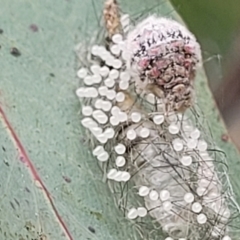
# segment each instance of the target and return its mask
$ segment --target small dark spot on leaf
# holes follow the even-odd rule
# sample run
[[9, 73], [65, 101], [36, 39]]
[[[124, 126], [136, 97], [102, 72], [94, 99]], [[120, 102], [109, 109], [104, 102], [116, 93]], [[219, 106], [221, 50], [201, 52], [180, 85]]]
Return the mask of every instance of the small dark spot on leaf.
[[56, 76], [52, 73], [48, 74], [52, 77], [54, 77]]
[[101, 220], [102, 218], [102, 214], [98, 212], [90, 211], [90, 214], [95, 216], [97, 219], [97, 220]]
[[3, 34], [4, 31], [2, 30], [4, 29], [0, 29], [0, 34]]
[[6, 150], [4, 146], [2, 146], [2, 149], [5, 153], [6, 151]]
[[38, 26], [35, 24], [31, 24], [29, 27], [32, 32], [37, 32], [38, 30]]
[[10, 166], [8, 161], [5, 159], [4, 158], [4, 163], [8, 168]]
[[40, 234], [39, 236], [39, 240], [47, 240], [48, 239], [46, 235], [44, 234]]
[[21, 162], [25, 163], [26, 161], [25, 157], [24, 156], [20, 156], [19, 158]]
[[93, 227], [89, 226], [88, 229], [90, 232], [95, 233], [96, 233], [96, 231]]
[[63, 178], [67, 183], [71, 183], [71, 179], [69, 177], [65, 176], [63, 176]]
[[20, 207], [20, 205], [19, 201], [15, 198], [14, 199], [15, 201], [18, 206]]
[[21, 53], [16, 47], [11, 48], [11, 51], [10, 52], [13, 56], [18, 57], [22, 54]]
[[223, 140], [221, 141], [228, 142], [229, 140], [229, 136], [226, 134], [222, 134], [221, 139]]
[[10, 203], [11, 207], [15, 210], [16, 210], [14, 205], [11, 201]]
[[27, 231], [32, 231], [36, 228], [35, 227], [30, 221], [28, 221], [24, 224], [26, 225], [24, 226]]

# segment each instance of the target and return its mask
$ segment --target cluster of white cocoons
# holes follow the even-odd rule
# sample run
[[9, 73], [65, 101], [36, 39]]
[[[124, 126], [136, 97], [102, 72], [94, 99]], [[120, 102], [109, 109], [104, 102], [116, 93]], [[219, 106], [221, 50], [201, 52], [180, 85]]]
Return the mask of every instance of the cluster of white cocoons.
[[108, 172], [107, 177], [108, 179], [113, 180], [117, 182], [125, 182], [129, 181], [131, 177], [130, 173], [129, 173], [125, 171], [119, 171], [116, 169], [112, 169]]
[[137, 208], [131, 208], [128, 212], [127, 217], [130, 219], [136, 219], [138, 217], [145, 217], [147, 214], [147, 209], [144, 207], [139, 207]]
[[[213, 181], [217, 182], [218, 180], [215, 173], [212, 161], [207, 151], [208, 145], [206, 141], [202, 139], [200, 130], [192, 125], [189, 121], [183, 119], [182, 114], [173, 114], [169, 116], [163, 114], [155, 113], [152, 116], [152, 120], [156, 126], [163, 125], [164, 128], [172, 139], [170, 143], [172, 146], [173, 152], [175, 151], [180, 156], [178, 159], [180, 168], [186, 169], [187, 168], [192, 169], [198, 174], [195, 168], [198, 161], [199, 175], [198, 187], [195, 193], [190, 191], [185, 193], [182, 197], [183, 205], [189, 206], [189, 210], [195, 217], [196, 222], [200, 225], [207, 224], [208, 220], [207, 214], [204, 211], [204, 206], [206, 206], [205, 200], [205, 196], [213, 201], [212, 205], [207, 207], [214, 209], [213, 210], [218, 214], [222, 215], [228, 219], [230, 215], [229, 210], [224, 205], [224, 200], [217, 186], [215, 191]], [[138, 195], [152, 202], [151, 208], [146, 208], [148, 211], [155, 206], [161, 207], [167, 214], [173, 214], [175, 210], [174, 207], [174, 199], [170, 198], [172, 193], [167, 188], [158, 191], [150, 186], [143, 185], [139, 187]], [[130, 128], [126, 131], [126, 137], [129, 140], [133, 140], [139, 135], [137, 130]], [[134, 123], [139, 123], [142, 119], [141, 113], [134, 112], [129, 116]], [[139, 215], [136, 208], [131, 208], [127, 216], [130, 220], [139, 217]], [[213, 200], [214, 198], [210, 195], [214, 193], [215, 198], [219, 199], [217, 204]], [[208, 169], [204, 173], [204, 178], [201, 172], [204, 168], [204, 167]], [[148, 131], [146, 131], [146, 139], [149, 136], [150, 130], [146, 128]], [[225, 239], [232, 239], [227, 236], [222, 238]], [[153, 204], [158, 201], [157, 205]], [[141, 136], [143, 140], [145, 136]], [[218, 204], [218, 208], [214, 206]], [[214, 232], [212, 232], [212, 236], [214, 236]], [[160, 176], [163, 173], [159, 172]], [[209, 162], [205, 162], [206, 159]], [[196, 164], [193, 167], [192, 164]], [[166, 239], [171, 239], [170, 237]]]
[[[118, 104], [124, 102], [125, 98], [125, 93], [129, 88], [131, 77], [130, 73], [125, 69], [126, 61], [129, 57], [122, 34], [117, 34], [112, 37], [112, 43], [108, 51], [105, 46], [94, 45], [91, 49], [91, 54], [96, 61], [88, 68], [81, 68], [77, 73], [77, 75], [85, 85], [77, 89], [76, 94], [79, 98], [83, 99], [84, 104], [82, 107], [82, 118], [81, 123], [84, 128], [88, 129], [98, 142], [92, 152], [96, 159], [103, 164], [109, 160], [114, 161], [114, 166], [110, 165], [106, 176], [108, 180], [118, 182], [127, 183], [131, 178], [131, 173], [127, 171], [125, 166], [130, 157], [127, 153], [127, 147], [121, 142], [113, 144], [111, 152], [105, 150], [106, 144], [116, 138], [118, 134], [117, 129], [121, 124], [131, 122], [139, 127], [135, 128], [128, 127], [125, 134], [128, 141], [134, 141], [137, 139], [147, 140], [151, 134], [151, 129], [139, 124], [144, 121], [141, 111], [133, 111], [129, 114], [121, 110]], [[151, 115], [152, 122], [156, 128], [162, 128], [166, 126], [166, 133], [170, 135], [172, 150], [178, 154], [179, 158], [179, 163], [183, 168], [190, 168], [193, 163], [197, 161], [194, 157], [196, 152], [202, 157], [210, 158], [207, 152], [208, 144], [203, 140], [199, 129], [194, 127], [187, 121], [180, 121], [184, 117], [180, 114], [167, 115], [161, 112], [157, 112]], [[160, 201], [163, 209], [167, 215], [172, 214], [173, 204], [172, 200], [174, 193], [170, 192], [167, 188], [158, 191], [150, 186], [138, 186], [138, 196], [150, 199], [150, 201]], [[192, 192], [188, 191], [181, 197], [185, 204], [190, 206], [190, 210], [196, 215], [196, 220], [200, 225], [205, 224], [208, 220], [203, 211], [203, 206]], [[142, 218], [148, 214], [148, 208], [143, 206], [128, 208], [127, 217], [132, 220], [139, 217]], [[200, 197], [207, 193], [206, 182], [201, 178], [198, 183], [197, 195]], [[124, 31], [128, 31], [129, 21], [128, 15], [123, 15], [121, 20]], [[150, 93], [147, 100], [152, 103], [156, 100]], [[231, 240], [230, 236], [224, 236], [221, 240]], [[168, 236], [165, 240], [176, 240]], [[177, 240], [189, 240], [186, 238], [180, 238]], [[100, 66], [100, 61], [105, 63]]]
[[127, 114], [119, 109], [114, 103], [122, 103], [125, 99], [125, 95], [122, 91], [116, 92], [115, 87], [117, 82], [120, 90], [124, 90], [128, 89], [131, 76], [127, 71], [121, 70], [126, 53], [122, 34], [117, 34], [112, 37], [112, 44], [109, 51], [103, 46], [94, 45], [91, 49], [91, 54], [105, 62], [105, 65], [101, 67], [98, 63], [95, 63], [88, 68], [82, 68], [77, 72], [77, 76], [82, 79], [85, 86], [77, 89], [76, 93], [79, 98], [87, 99], [91, 99], [91, 104], [82, 106], [82, 114], [84, 117], [82, 120], [82, 125], [91, 131], [91, 132], [101, 144], [105, 144], [108, 140], [113, 138], [115, 134], [114, 127], [126, 121], [127, 121]]
[[[109, 51], [103, 46], [96, 45], [92, 46], [91, 51], [92, 56], [106, 63], [102, 66], [96, 62], [88, 68], [82, 68], [77, 72], [77, 76], [82, 80], [85, 86], [77, 89], [76, 93], [79, 98], [83, 98], [89, 105], [82, 106], [82, 114], [83, 118], [81, 122], [84, 127], [89, 130], [99, 143], [92, 152], [99, 162], [107, 162], [110, 157], [109, 153], [104, 149], [104, 146], [107, 142], [115, 137], [115, 132], [114, 127], [127, 121], [128, 117], [126, 113], [120, 110], [121, 109], [115, 105], [125, 100], [125, 95], [123, 91], [129, 89], [129, 82], [131, 78], [130, 73], [121, 69], [125, 61], [127, 53], [125, 49], [125, 43], [124, 43], [122, 34], [115, 34], [112, 38], [112, 44]], [[120, 170], [117, 169], [125, 166], [126, 160], [124, 154], [127, 148], [122, 144], [118, 144], [112, 148], [117, 156], [115, 159], [115, 165], [117, 168], [110, 169], [107, 174], [107, 179], [118, 182], [126, 182], [130, 180], [131, 176], [129, 172]], [[123, 15], [122, 22], [126, 25], [129, 19]], [[149, 134], [144, 128], [141, 135], [145, 137]], [[118, 87], [120, 91], [116, 92], [116, 83], [118, 83]]]
[[[139, 196], [144, 197], [148, 196], [150, 200], [154, 201], [161, 200], [163, 209], [167, 212], [171, 211], [172, 210], [171, 195], [169, 191], [165, 189], [158, 192], [157, 191], [146, 186], [141, 186], [138, 192]], [[197, 215], [197, 220], [199, 224], [203, 224], [206, 223], [207, 219], [206, 215], [202, 213], [201, 214], [202, 206], [200, 203], [196, 202], [194, 202], [194, 196], [193, 194], [189, 192], [184, 195], [184, 201], [188, 204], [192, 204], [192, 206], [191, 210], [199, 215]]]
[[[181, 119], [183, 115], [179, 114], [174, 114], [167, 120], [170, 120], [170, 123], [168, 127], [168, 132], [172, 135], [177, 137], [172, 140], [172, 145], [174, 150], [178, 152], [183, 152], [181, 151], [187, 152], [193, 150], [195, 150], [201, 152], [206, 152], [208, 146], [207, 142], [201, 139], [200, 140], [201, 133], [199, 129], [195, 128], [191, 125], [185, 121], [182, 122], [178, 119]], [[192, 163], [191, 157], [187, 156], [185, 156], [180, 160], [184, 166], [188, 166]], [[180, 137], [177, 136], [180, 135]]]
[[[155, 190], [151, 190], [149, 187], [145, 186], [141, 186], [138, 192], [139, 196], [144, 197], [149, 196], [149, 200], [150, 199], [153, 201], [157, 201], [159, 198], [162, 202], [162, 205], [164, 210], [166, 211], [170, 211], [172, 208], [172, 204], [170, 200], [171, 196], [171, 195], [169, 191], [165, 189], [159, 192], [158, 192]], [[197, 218], [197, 220], [199, 224], [203, 224], [206, 223], [207, 219], [206, 215], [202, 213], [200, 213], [202, 209], [202, 205], [200, 203], [196, 202], [194, 202], [194, 196], [191, 192], [184, 194], [184, 201], [188, 204], [192, 204], [192, 208], [191, 208], [193, 212], [198, 213]]]

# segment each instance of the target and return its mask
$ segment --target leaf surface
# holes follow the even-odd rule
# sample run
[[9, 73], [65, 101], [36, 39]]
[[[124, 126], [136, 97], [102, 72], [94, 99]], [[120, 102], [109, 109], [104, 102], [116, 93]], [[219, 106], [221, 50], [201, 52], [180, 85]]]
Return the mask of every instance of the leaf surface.
[[[0, 21], [3, 32], [0, 36], [1, 47], [0, 52], [1, 71], [0, 76], [0, 91], [1, 107], [0, 111], [2, 123], [0, 130], [0, 188], [1, 192], [0, 203], [1, 220], [0, 225], [0, 239], [13, 240], [47, 239], [47, 240], [76, 239], [108, 240], [138, 239], [131, 222], [123, 218], [122, 214], [115, 205], [108, 187], [102, 180], [102, 174], [86, 143], [86, 138], [80, 125], [79, 101], [75, 95], [75, 91], [78, 86], [78, 80], [76, 76], [78, 65], [74, 51], [75, 44], [90, 38], [99, 28], [99, 22], [102, 10], [102, 2], [95, 0], [63, 0], [55, 1], [1, 0]], [[231, 143], [222, 142], [221, 137], [226, 131], [221, 121], [206, 83], [206, 78], [203, 71], [196, 81], [199, 94], [199, 103], [210, 122], [214, 138], [219, 145], [229, 156], [230, 174], [234, 184], [234, 189], [240, 203], [239, 183], [234, 175], [240, 170], [239, 156]], [[136, 17], [149, 9], [163, 16], [172, 16], [179, 19], [173, 8], [167, 1], [145, 0], [122, 0], [120, 3], [124, 12], [128, 12]]]

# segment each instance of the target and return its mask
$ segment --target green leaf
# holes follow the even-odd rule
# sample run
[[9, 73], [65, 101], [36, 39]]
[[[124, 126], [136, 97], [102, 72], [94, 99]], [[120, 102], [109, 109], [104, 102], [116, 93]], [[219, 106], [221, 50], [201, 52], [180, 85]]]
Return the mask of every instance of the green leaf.
[[[79, 108], [79, 101], [75, 95], [75, 91], [78, 86], [76, 75], [78, 65], [74, 51], [75, 45], [93, 35], [99, 28], [99, 21], [102, 9], [102, 2], [85, 0], [39, 1], [15, 0], [9, 1], [1, 0], [0, 28], [4, 31], [0, 35], [1, 48], [0, 53], [1, 64], [0, 83], [1, 113], [2, 125], [0, 131], [0, 188], [1, 192], [0, 203], [1, 220], [0, 225], [0, 239], [12, 240], [42, 239], [70, 239], [101, 239], [108, 240], [138, 239], [136, 230], [129, 221], [125, 219], [115, 205], [108, 186], [102, 181], [102, 174], [86, 143], [80, 123]], [[222, 141], [220, 136], [227, 132], [221, 121], [207, 86], [205, 74], [201, 72], [196, 81], [199, 94], [199, 105], [209, 120], [215, 141], [228, 155], [231, 179], [233, 183], [238, 202], [240, 202], [239, 184], [236, 175], [240, 169], [239, 156], [233, 145]], [[136, 16], [149, 9], [163, 16], [169, 15], [179, 19], [172, 7], [167, 1], [122, 0], [120, 3], [124, 11]]]

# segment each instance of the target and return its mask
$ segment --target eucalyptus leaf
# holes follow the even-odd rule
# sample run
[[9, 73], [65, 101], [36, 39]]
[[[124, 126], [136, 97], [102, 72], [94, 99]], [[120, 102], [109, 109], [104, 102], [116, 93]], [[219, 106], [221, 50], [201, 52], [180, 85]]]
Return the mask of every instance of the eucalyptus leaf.
[[[1, 218], [0, 223], [0, 239], [12, 240], [49, 239], [53, 240], [68, 239], [116, 240], [131, 239], [140, 239], [132, 222], [124, 218], [122, 213], [115, 205], [107, 184], [103, 182], [101, 171], [96, 163], [96, 159], [91, 154], [86, 142], [86, 137], [80, 123], [80, 105], [75, 93], [79, 83], [76, 74], [79, 65], [73, 48], [80, 42], [84, 42], [99, 30], [103, 5], [103, 1], [89, 0], [34, 1], [20, 0], [1, 0], [0, 21], [0, 41], [1, 45], [0, 54], [1, 69], [0, 74], [0, 100], [2, 124], [0, 130], [0, 188], [1, 192], [0, 203]], [[240, 202], [239, 184], [237, 177], [240, 167], [239, 155], [231, 142], [222, 142], [222, 136], [226, 132], [207, 85], [206, 77], [203, 70], [196, 79], [199, 105], [210, 123], [213, 136], [218, 145], [224, 150], [228, 157], [230, 172], [230, 176], [238, 202]], [[143, 13], [147, 14], [151, 12], [163, 16], [170, 16], [181, 21], [168, 1], [145, 0], [122, 0], [120, 3], [122, 10], [137, 18]]]

